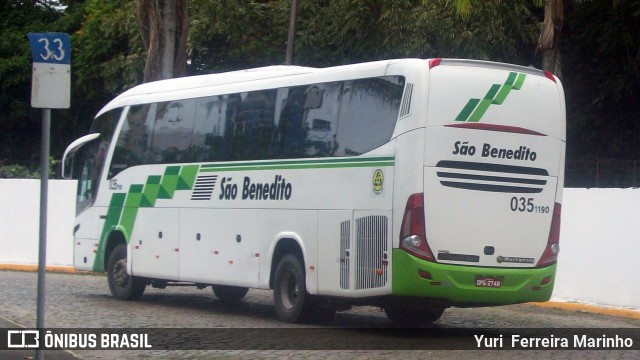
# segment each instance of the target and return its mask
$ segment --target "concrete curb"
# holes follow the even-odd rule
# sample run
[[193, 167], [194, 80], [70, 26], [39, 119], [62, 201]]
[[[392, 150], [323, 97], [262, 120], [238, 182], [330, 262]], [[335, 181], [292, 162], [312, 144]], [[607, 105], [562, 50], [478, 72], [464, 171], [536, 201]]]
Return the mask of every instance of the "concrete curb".
[[[38, 265], [28, 264], [29, 265], [19, 264], [4, 264], [0, 263], [0, 270], [20, 271], [24, 271], [31, 272], [38, 271]], [[73, 266], [51, 265], [47, 265], [45, 268], [47, 272], [70, 273], [84, 273], [86, 272], [81, 272], [74, 269]]]
[[623, 308], [611, 307], [571, 302], [551, 301], [540, 303], [527, 303], [527, 305], [545, 308], [554, 308], [568, 311], [583, 312], [594, 313], [611, 316], [631, 318], [636, 319], [640, 319], [640, 310], [627, 309]]

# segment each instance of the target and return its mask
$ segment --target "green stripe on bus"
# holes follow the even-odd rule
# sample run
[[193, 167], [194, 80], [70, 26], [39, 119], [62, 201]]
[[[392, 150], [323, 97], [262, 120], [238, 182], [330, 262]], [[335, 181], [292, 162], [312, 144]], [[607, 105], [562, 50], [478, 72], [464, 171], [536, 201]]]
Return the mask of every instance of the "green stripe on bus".
[[125, 193], [114, 193], [110, 202], [102, 232], [99, 239], [101, 246], [98, 246], [96, 254], [96, 262], [94, 260], [93, 271], [99, 272], [104, 271], [104, 263], [97, 260], [103, 258], [105, 249], [103, 245], [106, 244], [106, 238], [111, 230], [116, 227], [120, 220], [120, 219], [125, 201], [126, 195]]
[[505, 83], [500, 89], [498, 93], [495, 97], [493, 103], [499, 105], [501, 105], [504, 101], [512, 89], [517, 77], [517, 73], [513, 72], [510, 72], [506, 82]]
[[285, 169], [289, 170], [296, 169], [314, 169], [337, 168], [346, 168], [353, 167], [351, 168], [366, 167], [383, 167], [394, 166], [394, 161], [377, 161], [379, 162], [357, 163], [333, 163], [311, 164], [272, 165], [249, 165], [228, 167], [223, 165], [212, 167], [201, 168], [201, 172], [218, 172], [237, 171], [281, 170]]
[[520, 73], [522, 74], [519, 74], [513, 87], [516, 90], [520, 90], [525, 80], [526, 74]]
[[139, 207], [155, 207], [157, 199], [172, 199], [176, 191], [185, 190], [192, 190], [199, 172], [243, 171], [254, 170], [304, 169], [317, 168], [372, 167], [394, 166], [394, 157], [385, 157], [309, 160], [296, 160], [244, 162], [229, 164], [189, 165], [179, 166], [166, 166], [163, 175], [149, 175], [144, 184], [131, 184], [127, 193], [113, 193], [109, 207], [107, 219], [104, 224], [94, 264], [94, 271], [104, 271], [104, 264], [103, 260], [106, 243], [109, 234], [119, 227], [123, 232], [128, 243], [133, 231]]
[[127, 242], [129, 242], [135, 223], [139, 207], [154, 207], [157, 199], [172, 199], [177, 190], [192, 190], [200, 165], [186, 165], [184, 166], [167, 166], [163, 175], [152, 175], [148, 176], [145, 184], [132, 184], [127, 193], [114, 193], [110, 201], [107, 218], [104, 224], [96, 257], [93, 267], [94, 271], [104, 271], [104, 255], [106, 243], [111, 232], [119, 228], [123, 230]]
[[468, 118], [476, 107], [477, 105], [480, 101], [480, 99], [471, 98], [467, 103], [455, 120], [458, 121], [467, 121]]
[[199, 169], [199, 165], [186, 165], [181, 168], [176, 190], [190, 190], [193, 186]]
[[454, 121], [475, 122], [479, 122], [491, 105], [502, 105], [505, 100], [512, 90], [520, 90], [524, 83], [527, 74], [522, 73], [510, 72], [504, 84], [492, 84], [489, 90], [486, 94], [483, 99], [471, 98], [456, 117]]
[[143, 193], [140, 205], [142, 207], [155, 207], [155, 202], [159, 195], [160, 187], [161, 176], [149, 176], [146, 183], [144, 187]]
[[201, 166], [201, 172], [205, 169], [223, 167], [240, 167], [253, 166], [276, 165], [280, 165], [321, 164], [325, 164], [329, 163], [333, 164], [342, 163], [360, 163], [383, 162], [394, 161], [394, 157], [386, 156], [382, 157], [357, 158], [319, 159], [282, 160], [278, 161], [255, 161], [245, 162], [229, 163], [205, 164]]
[[160, 187], [158, 195], [158, 199], [172, 199], [179, 179], [180, 166], [170, 166], [165, 169], [165, 172], [160, 183]]

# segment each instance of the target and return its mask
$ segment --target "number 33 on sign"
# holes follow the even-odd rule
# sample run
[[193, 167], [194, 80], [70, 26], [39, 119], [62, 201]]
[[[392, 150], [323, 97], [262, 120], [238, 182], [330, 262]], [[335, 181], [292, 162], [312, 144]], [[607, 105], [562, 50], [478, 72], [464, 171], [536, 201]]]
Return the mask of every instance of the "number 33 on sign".
[[33, 64], [32, 92], [31, 101], [32, 107], [37, 108], [63, 109], [70, 107], [70, 38], [67, 33], [29, 33], [28, 36], [32, 50]]

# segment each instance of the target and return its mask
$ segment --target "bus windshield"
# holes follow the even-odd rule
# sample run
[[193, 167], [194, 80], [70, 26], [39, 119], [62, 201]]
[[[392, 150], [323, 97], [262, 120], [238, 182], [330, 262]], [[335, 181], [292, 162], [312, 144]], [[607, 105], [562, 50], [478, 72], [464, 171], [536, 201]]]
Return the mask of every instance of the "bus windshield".
[[119, 118], [120, 112], [114, 110], [101, 115], [94, 120], [91, 127], [90, 133], [97, 133], [101, 135], [98, 138], [88, 143], [76, 152], [74, 162], [73, 178], [78, 179], [76, 211], [77, 213], [81, 212], [93, 203], [97, 194], [98, 187], [101, 171]]

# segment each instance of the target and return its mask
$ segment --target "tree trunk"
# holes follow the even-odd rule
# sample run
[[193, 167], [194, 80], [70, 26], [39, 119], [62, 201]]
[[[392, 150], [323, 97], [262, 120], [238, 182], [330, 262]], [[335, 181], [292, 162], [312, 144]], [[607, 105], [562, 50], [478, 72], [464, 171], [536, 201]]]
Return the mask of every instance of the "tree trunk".
[[559, 46], [561, 32], [563, 25], [563, 0], [545, 0], [544, 14], [544, 22], [542, 23], [538, 45], [538, 49], [542, 54], [542, 65], [543, 69], [552, 73], [562, 79], [560, 51]]
[[144, 82], [166, 79], [184, 75], [186, 71], [186, 42], [188, 31], [188, 16], [186, 0], [138, 0], [137, 15], [139, 20], [140, 30], [147, 54], [144, 72]]
[[176, 13], [174, 3], [170, 0], [161, 1], [162, 7], [161, 17], [160, 21], [161, 37], [163, 44], [161, 58], [160, 78], [165, 79], [172, 78], [174, 75], [175, 53], [176, 47]]

